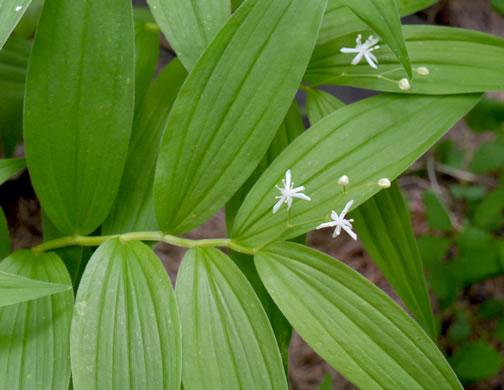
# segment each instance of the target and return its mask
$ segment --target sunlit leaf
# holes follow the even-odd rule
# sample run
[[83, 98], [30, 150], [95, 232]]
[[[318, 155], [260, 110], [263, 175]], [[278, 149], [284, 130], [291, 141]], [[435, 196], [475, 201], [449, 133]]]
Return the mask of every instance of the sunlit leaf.
[[225, 255], [217, 249], [191, 249], [185, 256], [178, 274], [176, 294], [180, 309], [181, 321], [183, 329], [183, 383], [186, 390], [207, 389], [288, 389], [280, 355], [273, 332], [260, 302], [251, 286], [235, 264]]
[[3, 0], [0, 4], [0, 51], [7, 40], [10, 34], [18, 23], [31, 2], [31, 0]]
[[87, 234], [95, 230], [103, 221], [110, 210], [118, 189], [127, 153], [134, 103], [134, 37], [131, 4], [130, 0], [90, 0], [76, 1], [55, 0], [45, 2], [31, 56], [27, 79], [24, 124], [25, 147], [30, 176], [36, 192], [50, 219], [60, 231], [66, 234]]
[[319, 355], [359, 388], [370, 389], [462, 389], [456, 377], [445, 359], [434, 343], [415, 321], [382, 291], [353, 270], [333, 258], [302, 245], [282, 241], [267, 247], [254, 257], [260, 276], [274, 300], [301, 336]]
[[26, 166], [26, 162], [24, 158], [15, 158], [11, 159], [0, 159], [0, 185], [2, 184], [12, 176]]
[[73, 384], [75, 390], [99, 389], [104, 390], [129, 389], [176, 390], [180, 389], [181, 365], [181, 335], [176, 301], [170, 280], [160, 261], [150, 248], [141, 242], [131, 241], [123, 243], [117, 238], [106, 242], [100, 246], [92, 257], [82, 278], [76, 298], [75, 312], [72, 320], [71, 349]]

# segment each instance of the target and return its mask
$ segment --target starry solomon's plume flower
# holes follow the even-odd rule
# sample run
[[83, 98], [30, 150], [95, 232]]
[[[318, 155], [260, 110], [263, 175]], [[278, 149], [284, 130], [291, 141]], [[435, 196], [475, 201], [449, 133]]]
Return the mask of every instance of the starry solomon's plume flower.
[[276, 185], [276, 188], [280, 191], [281, 195], [275, 198], [280, 200], [276, 203], [273, 208], [273, 213], [276, 213], [281, 207], [283, 203], [287, 204], [288, 209], [290, 209], [294, 198], [304, 199], [309, 201], [312, 198], [300, 192], [305, 190], [304, 186], [294, 188], [294, 184], [291, 179], [291, 169], [287, 170], [285, 175], [285, 179], [282, 180], [283, 188]]
[[339, 50], [343, 53], [357, 53], [351, 63], [353, 65], [357, 65], [361, 60], [364, 57], [368, 63], [372, 68], [377, 69], [377, 65], [378, 61], [376, 57], [372, 52], [379, 49], [381, 47], [377, 44], [380, 38], [375, 38], [370, 35], [363, 45], [362, 40], [362, 36], [363, 35], [359, 34], [356, 40], [356, 48], [343, 48]]
[[342, 228], [352, 239], [356, 240], [357, 236], [355, 232], [353, 232], [353, 224], [352, 226], [353, 219], [344, 219], [351, 206], [353, 205], [354, 201], [350, 200], [339, 215], [333, 210], [331, 213], [331, 217], [332, 221], [320, 225], [315, 229], [321, 229], [329, 227], [335, 227], [332, 237], [334, 238], [340, 235]]

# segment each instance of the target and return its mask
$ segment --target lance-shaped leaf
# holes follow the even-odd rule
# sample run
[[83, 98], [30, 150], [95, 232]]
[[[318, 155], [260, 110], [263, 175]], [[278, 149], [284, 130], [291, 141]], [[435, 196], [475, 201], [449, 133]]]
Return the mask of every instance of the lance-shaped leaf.
[[0, 159], [0, 185], [6, 181], [12, 176], [26, 166], [26, 162], [24, 158], [15, 158], [11, 159]]
[[111, 212], [102, 226], [102, 233], [107, 234], [112, 234], [136, 231], [146, 231], [158, 229], [154, 212], [153, 193], [155, 166], [159, 151], [159, 147], [170, 111], [187, 74], [179, 60], [174, 59], [161, 73], [149, 89], [144, 102], [138, 110], [135, 117], [127, 160], [116, 202]]
[[[373, 30], [380, 37], [386, 42], [410, 78], [412, 75], [411, 64], [401, 28], [401, 23], [399, 11], [396, 0], [341, 0], [342, 3], [349, 8]], [[342, 46], [345, 47], [355, 47], [355, 41], [353, 46]]]
[[161, 229], [176, 234], [182, 234], [194, 228], [210, 217], [226, 203], [252, 173], [266, 151], [287, 112], [296, 92], [312, 51], [321, 20], [326, 0], [315, 0], [308, 3], [304, 0], [281, 1], [257, 0], [247, 0], [220, 31], [203, 55], [185, 83], [174, 106], [169, 118], [160, 152], [156, 173], [154, 199], [157, 220]]
[[[350, 199], [355, 200], [354, 209], [377, 192], [379, 187], [366, 185], [377, 182], [381, 177], [395, 178], [418, 158], [479, 100], [480, 95], [444, 96], [416, 96], [380, 95], [342, 108], [322, 120], [288, 146], [267, 170], [248, 195], [238, 213], [232, 231], [233, 240], [251, 248], [256, 248], [266, 244], [275, 238], [289, 239], [313, 229], [333, 210], [339, 212]], [[287, 228], [287, 207], [273, 215], [272, 210], [278, 190], [274, 186], [279, 184], [289, 168], [292, 172], [292, 176], [297, 185], [304, 185], [312, 201], [294, 201], [291, 211], [291, 228]], [[354, 191], [344, 194], [337, 182], [342, 175], [349, 175]]]
[[131, 126], [134, 100], [134, 44], [131, 2], [127, 0], [85, 0], [81, 1], [56, 0], [45, 3], [31, 56], [27, 80], [24, 119], [24, 131], [27, 160], [33, 185], [47, 214], [58, 229], [65, 234], [89, 234], [101, 224], [110, 210], [118, 189], [126, 157]]
[[185, 256], [178, 274], [176, 294], [179, 305], [183, 332], [183, 379], [184, 387], [189, 390], [206, 389], [287, 389], [287, 383], [275, 337], [263, 308], [253, 289], [245, 277], [228, 257], [217, 249], [198, 249], [190, 249]]
[[14, 274], [0, 271], [0, 307], [19, 303], [70, 290], [72, 289], [72, 285], [57, 284], [28, 278]]
[[26, 73], [31, 46], [31, 42], [15, 37], [11, 37], [0, 52], [0, 147], [3, 148], [4, 154], [8, 157], [12, 156], [16, 146], [22, 138], [22, 117], [25, 83]]
[[260, 276], [274, 300], [304, 340], [308, 342], [317, 353], [358, 387], [364, 389], [462, 389], [454, 373], [438, 348], [417, 323], [382, 291], [353, 270], [335, 259], [302, 245], [284, 242], [273, 244], [257, 254], [255, 260]]
[[176, 390], [180, 389], [181, 367], [181, 341], [180, 326], [176, 301], [169, 277], [156, 255], [143, 243], [136, 241], [122, 243], [120, 239], [114, 239], [106, 242], [99, 247], [92, 257], [82, 278], [77, 295], [71, 333], [71, 349], [73, 384], [75, 390], [97, 389], [110, 390], [131, 388], [159, 390]]
[[[319, 35], [317, 43], [321, 44], [333, 39], [352, 33], [355, 33], [369, 28], [364, 21], [357, 17], [351, 9], [347, 7], [339, 0], [329, 0]], [[396, 0], [400, 16], [406, 16], [428, 7], [438, 0]]]
[[[404, 26], [403, 31], [414, 71], [409, 90], [400, 91], [397, 84], [386, 79], [397, 81], [406, 76], [395, 57], [388, 46], [382, 44], [380, 49], [372, 52], [378, 59], [378, 69], [374, 70], [364, 61], [357, 65], [349, 68], [349, 64], [352, 59], [352, 54], [344, 54], [339, 51], [341, 47], [351, 47], [355, 38], [355, 33], [328, 42], [316, 48], [304, 80], [312, 85], [329, 84], [346, 85], [375, 90], [419, 94], [453, 94], [500, 90], [504, 89], [504, 40], [494, 36], [474, 31], [446, 27], [428, 26]], [[428, 74], [419, 74], [419, 67], [427, 67]], [[366, 35], [370, 31], [361, 33]]]
[[[70, 328], [73, 306], [73, 292], [67, 289], [67, 291], [33, 300], [0, 308], [0, 377], [0, 389], [11, 389], [35, 390], [44, 389], [68, 389], [70, 377], [70, 365], [69, 342]], [[68, 273], [64, 265], [55, 253], [45, 253], [37, 256], [30, 250], [23, 250], [13, 254], [0, 263], [0, 272], [14, 274], [22, 277], [60, 285], [72, 285]]]
[[30, 4], [32, 0], [3, 0], [0, 4], [0, 51], [11, 33], [14, 29], [17, 24]]
[[360, 239], [364, 246], [406, 306], [429, 335], [434, 338], [436, 333], [430, 299], [427, 288], [420, 255], [412, 228], [408, 211], [399, 187], [395, 181], [391, 188], [381, 191], [358, 208], [351, 214], [355, 221], [354, 225]]
[[309, 121], [313, 125], [329, 114], [343, 107], [344, 107], [344, 103], [332, 95], [326, 92], [320, 90], [314, 89], [309, 89], [307, 93], [307, 109]]
[[147, 0], [153, 15], [168, 40], [176, 51], [177, 55], [188, 70], [193, 68], [200, 56], [216, 33], [230, 16], [231, 12], [231, 7], [230, 0]]
[[8, 226], [7, 220], [3, 210], [0, 206], [0, 259], [4, 259], [10, 253], [11, 249], [11, 243]]

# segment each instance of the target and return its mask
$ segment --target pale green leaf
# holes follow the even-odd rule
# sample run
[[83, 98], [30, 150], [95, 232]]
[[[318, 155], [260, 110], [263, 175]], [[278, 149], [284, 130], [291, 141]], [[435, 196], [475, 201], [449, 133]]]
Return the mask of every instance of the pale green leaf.
[[[344, 54], [339, 51], [343, 47], [355, 47], [355, 33], [328, 42], [316, 48], [304, 80], [313, 85], [326, 84], [345, 85], [382, 91], [428, 94], [454, 94], [500, 90], [504, 89], [504, 40], [494, 36], [474, 31], [454, 28], [434, 26], [404, 26], [403, 30], [409, 55], [414, 68], [427, 67], [430, 75], [424, 76], [414, 71], [410, 89], [401, 91], [396, 82], [407, 75], [388, 46], [384, 45], [372, 53], [378, 58], [378, 69], [374, 70], [364, 61], [355, 66], [349, 66], [354, 54]], [[363, 37], [370, 32], [362, 31]]]
[[313, 125], [329, 114], [343, 107], [344, 107], [344, 103], [332, 95], [326, 92], [320, 90], [314, 89], [309, 89], [307, 93], [307, 108], [309, 121]]
[[46, 281], [35, 280], [14, 274], [0, 271], [0, 307], [20, 303], [27, 301], [70, 290], [72, 289], [72, 285], [67, 285], [44, 282]]
[[264, 389], [287, 390], [287, 383], [275, 337], [263, 308], [253, 289], [245, 277], [231, 260], [219, 250], [213, 249], [191, 249], [185, 256], [178, 274], [176, 294], [180, 309], [181, 321], [183, 329], [183, 383], [186, 390], [209, 389]]
[[24, 158], [14, 158], [10, 159], [0, 159], [0, 185], [6, 181], [12, 176], [26, 166], [26, 162]]
[[154, 204], [159, 227], [163, 230], [175, 234], [181, 234], [191, 230], [213, 215], [226, 203], [252, 173], [262, 158], [287, 112], [296, 92], [312, 51], [327, 0], [299, 0], [272, 2], [268, 0], [249, 0], [244, 3], [219, 32], [188, 77], [175, 103], [167, 125], [160, 152], [155, 179]]
[[36, 192], [48, 216], [59, 230], [66, 234], [87, 234], [95, 230], [103, 221], [110, 210], [118, 189], [127, 153], [134, 103], [134, 37], [131, 4], [130, 0], [86, 0], [78, 1], [52, 0], [45, 3], [31, 55], [27, 80], [24, 119], [25, 148], [30, 175]]
[[159, 147], [167, 119], [180, 88], [186, 78], [187, 73], [179, 60], [175, 59], [163, 70], [149, 89], [144, 102], [135, 114], [128, 156], [119, 191], [114, 207], [102, 226], [102, 233], [107, 234], [112, 234], [136, 231], [146, 231], [158, 229], [154, 212], [153, 193], [155, 166], [159, 151]]
[[[480, 95], [446, 96], [404, 96], [383, 94], [342, 108], [319, 122], [289, 145], [267, 170], [249, 193], [238, 213], [232, 231], [233, 240], [251, 248], [258, 248], [277, 238], [288, 239], [312, 230], [333, 210], [339, 212], [350, 199], [355, 200], [354, 209], [372, 196], [380, 189], [375, 185], [368, 186], [383, 177], [393, 180], [419, 157], [479, 100]], [[291, 228], [287, 229], [287, 207], [275, 214], [271, 213], [279, 191], [274, 186], [280, 184], [288, 168], [292, 170], [293, 182], [306, 187], [305, 193], [311, 197], [312, 201], [295, 200], [291, 210]], [[352, 191], [344, 194], [342, 187], [337, 184], [338, 179], [345, 174], [350, 177]]]
[[[36, 390], [45, 389], [63, 390], [68, 388], [70, 377], [70, 361], [69, 346], [70, 328], [73, 306], [73, 293], [67, 287], [67, 291], [33, 300], [0, 308], [0, 377], [0, 389]], [[55, 253], [44, 253], [36, 257], [31, 250], [23, 250], [13, 254], [0, 263], [0, 272], [5, 272], [23, 277], [60, 285], [70, 285], [71, 281], [64, 265]]]
[[8, 224], [4, 213], [2, 208], [0, 206], [0, 260], [8, 256], [11, 250], [11, 242], [9, 232]]
[[175, 390], [180, 389], [181, 367], [181, 333], [176, 301], [169, 277], [160, 261], [150, 248], [141, 242], [131, 241], [123, 243], [117, 238], [106, 242], [100, 246], [92, 257], [83, 276], [77, 293], [75, 311], [72, 322], [71, 345], [73, 384], [75, 390], [99, 389], [104, 390], [128, 389]]
[[0, 51], [11, 33], [19, 21], [30, 4], [32, 0], [3, 0], [0, 4]]
[[382, 291], [353, 270], [333, 258], [302, 245], [283, 242], [274, 244], [257, 253], [255, 260], [258, 271], [270, 294], [297, 331], [319, 355], [360, 389], [462, 389], [445, 358], [433, 342], [417, 323]]
[[177, 55], [188, 70], [192, 69], [205, 49], [216, 33], [226, 21], [229, 17], [231, 13], [231, 7], [230, 0], [147, 0], [152, 13], [168, 40], [176, 51]]
[[436, 333], [430, 299], [423, 271], [422, 261], [411, 224], [409, 214], [398, 184], [394, 182], [391, 188], [381, 191], [358, 208], [351, 215], [355, 220], [354, 226], [359, 238], [370, 255], [401, 299], [427, 333], [434, 339]]

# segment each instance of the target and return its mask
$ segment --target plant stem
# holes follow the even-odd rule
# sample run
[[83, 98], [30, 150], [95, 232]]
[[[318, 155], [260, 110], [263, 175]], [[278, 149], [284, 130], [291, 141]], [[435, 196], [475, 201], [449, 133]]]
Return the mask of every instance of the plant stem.
[[33, 252], [37, 255], [49, 250], [72, 246], [99, 246], [104, 242], [111, 239], [118, 238], [123, 242], [134, 240], [145, 241], [151, 241], [164, 242], [176, 246], [188, 248], [221, 247], [226, 247], [242, 253], [254, 255], [256, 251], [250, 248], [244, 247], [227, 238], [211, 239], [193, 240], [162, 233], [164, 232], [155, 231], [153, 232], [134, 232], [114, 235], [96, 236], [83, 236], [77, 235], [60, 238], [45, 242], [33, 248]]

